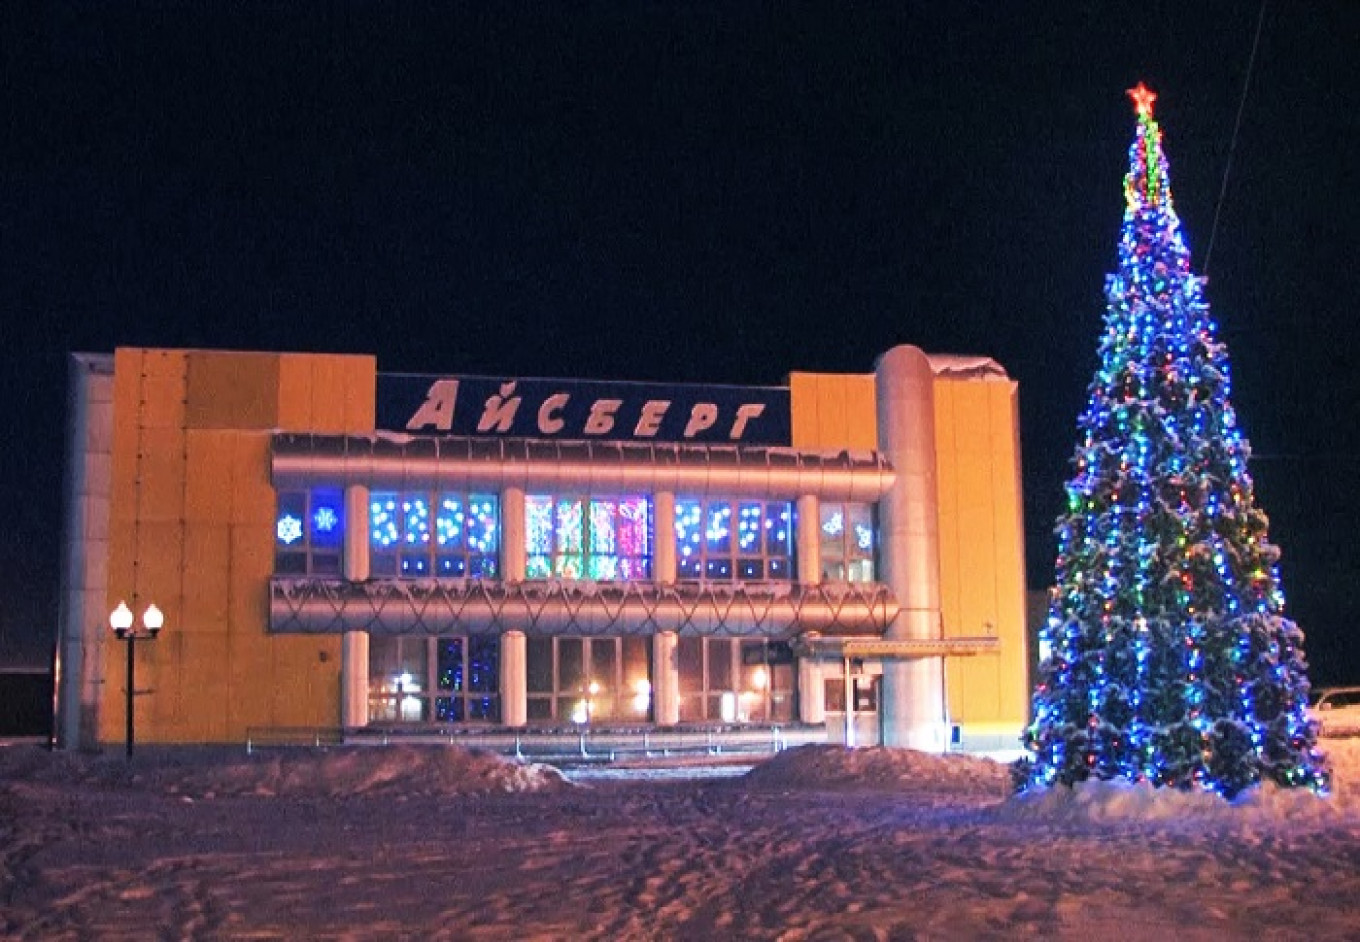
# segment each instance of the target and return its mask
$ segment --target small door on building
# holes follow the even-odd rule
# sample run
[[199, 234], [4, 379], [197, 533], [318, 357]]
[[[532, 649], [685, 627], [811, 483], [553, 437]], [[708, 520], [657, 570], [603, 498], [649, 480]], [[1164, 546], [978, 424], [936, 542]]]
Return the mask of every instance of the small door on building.
[[[852, 668], [850, 688], [853, 701], [852, 715], [853, 744], [860, 746], [879, 744], [879, 674], [854, 673]], [[844, 675], [824, 678], [825, 706], [829, 736], [835, 736], [839, 727], [840, 742], [847, 741], [845, 720], [846, 702], [846, 685]]]

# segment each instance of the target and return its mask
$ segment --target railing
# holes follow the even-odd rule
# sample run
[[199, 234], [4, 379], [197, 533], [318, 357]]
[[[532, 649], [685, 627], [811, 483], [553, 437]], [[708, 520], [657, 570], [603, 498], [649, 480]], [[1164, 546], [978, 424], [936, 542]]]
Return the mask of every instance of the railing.
[[345, 733], [341, 728], [319, 727], [248, 727], [246, 733], [246, 750], [248, 754], [263, 748], [296, 747], [316, 747], [342, 745], [345, 741]]
[[579, 763], [708, 755], [714, 757], [770, 755], [793, 746], [827, 742], [824, 726], [762, 726], [679, 729], [631, 729], [585, 728], [471, 731], [467, 730], [371, 729], [346, 731], [336, 728], [288, 727], [251, 728], [247, 732], [247, 752], [274, 747], [315, 747], [339, 745], [450, 745], [490, 751], [528, 761]]
[[810, 730], [763, 727], [748, 729], [655, 730], [632, 731], [582, 730], [573, 733], [521, 731], [512, 735], [512, 743], [503, 743], [499, 750], [522, 759], [593, 761], [613, 761], [632, 758], [663, 758], [688, 755], [727, 756], [770, 755], [794, 745], [826, 741], [825, 729]]

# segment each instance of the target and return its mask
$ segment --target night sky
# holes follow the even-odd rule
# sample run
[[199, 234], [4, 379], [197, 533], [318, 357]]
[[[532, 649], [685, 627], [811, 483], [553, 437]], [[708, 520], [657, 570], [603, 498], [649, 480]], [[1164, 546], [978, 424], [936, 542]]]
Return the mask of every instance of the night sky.
[[129, 345], [375, 353], [380, 370], [775, 385], [791, 370], [870, 372], [878, 354], [896, 344], [997, 358], [1020, 384], [1029, 585], [1052, 580], [1053, 531], [1104, 311], [1103, 278], [1114, 269], [1133, 114], [1123, 91], [1141, 79], [1156, 90], [1176, 202], [1197, 272], [1210, 274], [1207, 296], [1233, 360], [1234, 402], [1251, 443], [1258, 501], [1271, 518], [1291, 613], [1306, 631], [1314, 682], [1360, 682], [1360, 512], [1360, 276], [1360, 1], [1328, 0], [1267, 6], [1217, 228], [1213, 227], [1260, 12], [1257, 3], [630, 3], [115, 3], [6, 5], [0, 18], [0, 415], [0, 653], [51, 641], [56, 621], [66, 354]]

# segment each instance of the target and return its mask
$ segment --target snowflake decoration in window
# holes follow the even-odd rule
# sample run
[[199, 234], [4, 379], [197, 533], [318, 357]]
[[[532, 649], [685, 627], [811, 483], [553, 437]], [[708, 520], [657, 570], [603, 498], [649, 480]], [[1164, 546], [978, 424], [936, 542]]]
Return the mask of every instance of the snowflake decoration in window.
[[760, 532], [761, 505], [755, 504], [742, 504], [739, 509], [738, 530], [738, 545], [741, 550], [749, 550], [756, 546], [758, 552], [758, 543]]
[[860, 524], [855, 525], [856, 542], [858, 549], [866, 551], [872, 549], [873, 543], [873, 532], [871, 527]]
[[439, 546], [460, 546], [466, 518], [460, 499], [446, 496], [441, 499], [436, 520], [436, 541]]
[[390, 494], [375, 494], [370, 504], [370, 537], [372, 545], [382, 548], [391, 547], [399, 538], [399, 529], [397, 522], [395, 496]]
[[838, 510], [831, 513], [823, 523], [822, 528], [825, 533], [832, 536], [838, 535], [843, 532], [844, 526], [844, 520], [841, 512]]
[[407, 544], [428, 544], [430, 537], [428, 506], [426, 501], [423, 497], [413, 496], [407, 498], [403, 503], [403, 519], [404, 539]]
[[730, 527], [731, 507], [724, 505], [710, 505], [709, 510], [709, 516], [705, 539], [711, 546], [717, 546], [725, 543], [730, 534]]
[[334, 508], [327, 506], [321, 506], [316, 508], [313, 514], [313, 521], [316, 531], [323, 533], [332, 533], [339, 524], [339, 516]]
[[493, 499], [473, 497], [470, 507], [473, 515], [469, 523], [467, 539], [470, 548], [474, 551], [482, 553], [493, 553], [497, 545], [497, 516], [496, 505]]
[[677, 544], [685, 547], [685, 554], [689, 555], [690, 550], [685, 544], [699, 544], [701, 539], [700, 530], [701, 511], [697, 501], [676, 501], [675, 528]]
[[291, 514], [286, 514], [277, 521], [276, 530], [277, 538], [286, 545], [291, 545], [301, 539], [303, 535], [302, 521], [297, 517]]

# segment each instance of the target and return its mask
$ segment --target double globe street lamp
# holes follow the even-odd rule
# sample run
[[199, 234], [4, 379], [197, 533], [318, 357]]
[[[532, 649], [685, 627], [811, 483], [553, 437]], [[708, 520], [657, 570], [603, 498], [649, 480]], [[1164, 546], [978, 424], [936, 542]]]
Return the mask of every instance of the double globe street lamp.
[[140, 639], [151, 640], [157, 637], [164, 623], [164, 615], [155, 604], [150, 604], [141, 616], [141, 628], [134, 626], [135, 620], [133, 612], [123, 600], [110, 614], [109, 623], [117, 639], [127, 642], [126, 691], [126, 757], [131, 758], [133, 754], [134, 742], [135, 642]]

